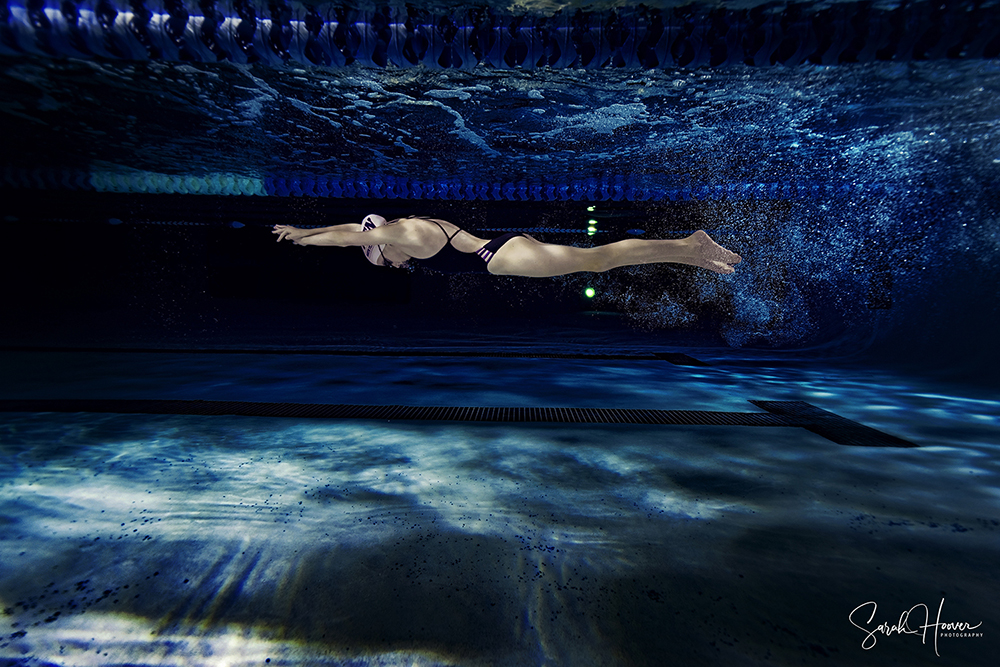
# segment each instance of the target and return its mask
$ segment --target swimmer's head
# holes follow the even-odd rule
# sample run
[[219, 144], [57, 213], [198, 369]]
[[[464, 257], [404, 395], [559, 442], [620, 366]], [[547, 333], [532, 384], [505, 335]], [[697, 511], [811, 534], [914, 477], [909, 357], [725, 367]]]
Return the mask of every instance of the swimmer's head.
[[[361, 246], [367, 260], [376, 265], [380, 265], [380, 260], [382, 260], [382, 252], [384, 249], [384, 245], [371, 245]], [[368, 231], [386, 224], [386, 219], [376, 214], [369, 214], [364, 219], [362, 223], [362, 232]]]

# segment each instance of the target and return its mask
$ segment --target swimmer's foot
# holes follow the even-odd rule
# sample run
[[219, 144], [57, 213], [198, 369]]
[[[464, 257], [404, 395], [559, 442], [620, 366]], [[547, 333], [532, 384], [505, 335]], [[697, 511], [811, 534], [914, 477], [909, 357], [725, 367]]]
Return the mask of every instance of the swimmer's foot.
[[742, 259], [739, 255], [730, 251], [716, 243], [705, 231], [699, 230], [684, 240], [689, 246], [689, 252], [685, 253], [687, 256], [684, 263], [701, 267], [722, 274], [731, 274], [735, 272], [734, 265], [739, 263]]

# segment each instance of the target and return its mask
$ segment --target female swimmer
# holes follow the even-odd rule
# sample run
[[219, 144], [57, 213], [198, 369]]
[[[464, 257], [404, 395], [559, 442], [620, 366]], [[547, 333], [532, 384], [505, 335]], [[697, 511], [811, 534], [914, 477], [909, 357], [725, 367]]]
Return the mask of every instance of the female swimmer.
[[732, 274], [741, 257], [717, 244], [701, 229], [684, 239], [672, 240], [628, 239], [600, 246], [585, 248], [544, 243], [522, 233], [508, 233], [492, 240], [479, 237], [445, 220], [420, 217], [409, 217], [387, 222], [379, 216], [369, 214], [361, 224], [348, 224], [316, 229], [302, 229], [286, 225], [275, 225], [273, 230], [279, 241], [288, 240], [297, 245], [338, 246], [361, 246], [370, 262], [382, 266], [399, 266], [412, 259], [427, 267], [448, 273], [476, 272], [531, 277], [550, 277], [579, 272], [603, 272], [617, 267], [653, 263], [676, 263], [692, 265], [723, 274]]

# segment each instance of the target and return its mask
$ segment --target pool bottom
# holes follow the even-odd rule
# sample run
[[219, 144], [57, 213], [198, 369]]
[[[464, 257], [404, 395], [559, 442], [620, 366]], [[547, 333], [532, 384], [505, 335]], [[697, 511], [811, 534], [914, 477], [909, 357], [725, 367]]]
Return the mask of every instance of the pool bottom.
[[[917, 637], [875, 635], [879, 644], [864, 651], [865, 632], [851, 625], [848, 615], [871, 630], [921, 602], [933, 610], [946, 599], [942, 621], [991, 622], [997, 523], [970, 511], [983, 501], [979, 485], [955, 488], [970, 472], [946, 465], [937, 452], [835, 448], [818, 436], [789, 436], [789, 429], [738, 430], [725, 427], [532, 427], [304, 422], [251, 418], [159, 417], [9, 414], [6, 448], [18, 470], [7, 469], [2, 489], [5, 536], [0, 545], [0, 560], [11, 565], [0, 584], [9, 634], [0, 656], [61, 664], [256, 664], [425, 664], [500, 665], [567, 664], [751, 664], [936, 664], [935, 647]], [[993, 643], [986, 637], [939, 638], [936, 652], [959, 664], [976, 664]], [[866, 602], [877, 602], [878, 612], [868, 624]]]
[[[918, 444], [912, 449], [846, 447], [800, 429], [673, 425], [515, 424], [100, 414], [9, 413], [2, 415], [0, 490], [0, 563], [0, 605], [4, 612], [0, 659], [14, 664], [583, 665], [981, 664], [997, 647], [994, 634], [998, 516], [995, 396], [850, 366], [689, 368], [656, 361], [505, 360], [46, 353], [5, 355], [6, 397], [301, 399], [423, 404], [576, 405], [746, 410], [746, 398], [802, 399]], [[900, 622], [900, 614], [923, 603], [933, 619], [943, 598], [941, 622], [983, 625], [959, 636], [867, 633]]]

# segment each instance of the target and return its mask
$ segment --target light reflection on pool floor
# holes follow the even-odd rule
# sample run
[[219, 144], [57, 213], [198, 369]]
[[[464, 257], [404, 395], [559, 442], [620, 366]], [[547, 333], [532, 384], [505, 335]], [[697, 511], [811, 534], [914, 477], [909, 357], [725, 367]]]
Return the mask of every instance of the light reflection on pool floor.
[[[13, 413], [0, 415], [0, 624], [0, 664], [249, 664], [566, 665], [980, 664], [998, 648], [995, 604], [1000, 525], [998, 396], [856, 367], [820, 366], [691, 369], [650, 362], [149, 355], [6, 355], [1, 398], [190, 398], [367, 404], [588, 406], [753, 411], [746, 399], [801, 400], [919, 444], [915, 449], [847, 448], [797, 428], [629, 426], [296, 420], [266, 418]], [[945, 597], [941, 621], [979, 623], [983, 637], [939, 637], [936, 657], [932, 637], [878, 635], [876, 647], [861, 649], [866, 634], [847, 620], [852, 609], [872, 599], [879, 606], [872, 628], [923, 602], [934, 612]]]

